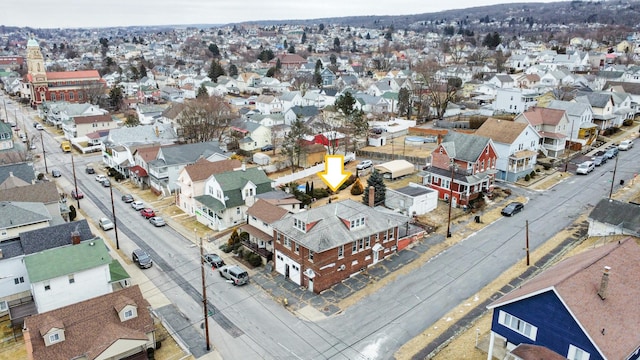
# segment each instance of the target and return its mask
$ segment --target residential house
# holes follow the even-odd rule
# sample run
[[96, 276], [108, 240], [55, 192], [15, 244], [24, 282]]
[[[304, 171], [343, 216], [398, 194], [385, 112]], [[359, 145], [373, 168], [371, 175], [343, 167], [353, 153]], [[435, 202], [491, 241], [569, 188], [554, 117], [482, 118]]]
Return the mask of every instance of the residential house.
[[142, 125], [148, 125], [153, 124], [157, 121], [161, 119], [163, 113], [167, 106], [163, 106], [152, 104], [144, 105], [146, 104], [138, 104], [136, 108], [136, 112], [138, 117], [139, 123]]
[[569, 121], [569, 131], [567, 134], [568, 140], [571, 144], [572, 149], [576, 150], [580, 150], [582, 147], [591, 145], [597, 138], [598, 134], [598, 127], [593, 121], [593, 111], [589, 103], [579, 102], [573, 102], [558, 100], [553, 100], [545, 107], [553, 109], [564, 110]]
[[554, 109], [538, 107], [533, 107], [528, 110], [515, 117], [514, 122], [530, 124], [541, 136], [539, 150], [546, 156], [557, 158], [564, 154], [567, 135], [569, 128], [569, 121], [565, 111]]
[[82, 242], [79, 235], [73, 238], [73, 243], [69, 245], [53, 248], [24, 256], [24, 262], [31, 285], [31, 290], [38, 312], [41, 313], [112, 292], [110, 273], [109, 269], [112, 259], [103, 240], [98, 238]]
[[256, 199], [262, 199], [270, 203], [286, 210], [293, 213], [305, 210], [304, 209], [300, 200], [296, 199], [295, 195], [284, 191], [279, 189], [274, 189], [268, 192], [256, 195]]
[[516, 77], [515, 81], [515, 85], [517, 88], [530, 89], [534, 88], [539, 84], [540, 80], [540, 79], [539, 75], [535, 74], [521, 74], [520, 76]]
[[300, 119], [305, 122], [317, 116], [318, 116], [319, 112], [318, 108], [314, 106], [294, 106], [289, 108], [283, 113], [284, 119], [284, 123], [289, 125], [293, 123], [296, 119]]
[[13, 138], [13, 129], [9, 124], [4, 122], [0, 122], [0, 151], [5, 150], [13, 149], [14, 145]]
[[9, 311], [11, 321], [13, 326], [21, 326], [25, 316], [38, 313], [31, 292], [31, 284], [24, 261], [24, 256], [57, 247], [72, 244], [72, 238], [76, 233], [82, 241], [94, 238], [86, 220], [81, 220], [18, 233], [20, 237], [12, 240], [0, 241], [0, 274], [11, 274], [13, 281], [8, 280], [0, 289], [0, 312]]
[[635, 114], [640, 114], [640, 73], [637, 82], [618, 82], [610, 81], [606, 82], [603, 88], [604, 91], [618, 92], [622, 92], [628, 94], [631, 98], [631, 106]]
[[303, 64], [307, 63], [307, 60], [297, 54], [281, 53], [282, 54], [277, 54], [275, 58], [271, 60], [269, 64], [274, 67], [279, 60], [281, 69], [285, 70], [287, 69], [294, 70], [300, 68]]
[[590, 212], [587, 220], [589, 224], [588, 235], [593, 236], [631, 235], [631, 236], [640, 237], [640, 205], [631, 203], [624, 202], [613, 199], [602, 198]]
[[10, 186], [5, 182], [13, 183], [12, 177], [15, 177], [21, 180], [26, 184], [33, 183], [36, 179], [35, 172], [32, 164], [24, 162], [17, 163], [5, 164], [0, 165], [0, 187], [5, 189], [14, 186]]
[[248, 92], [254, 92], [259, 85], [262, 77], [258, 74], [253, 72], [244, 72], [239, 74], [236, 78], [238, 88], [241, 93]]
[[278, 98], [274, 96], [270, 95], [260, 95], [255, 101], [255, 106], [256, 110], [263, 114], [267, 114], [280, 113], [284, 110], [282, 101]]
[[308, 90], [303, 97], [302, 106], [313, 106], [319, 109], [321, 109], [329, 105], [333, 105], [335, 102], [335, 96], [328, 95], [325, 91], [315, 90]]
[[[64, 222], [63, 214], [61, 212], [61, 198], [55, 182], [46, 181], [40, 182], [19, 184], [19, 186], [8, 186], [9, 181], [5, 181], [2, 187], [0, 185], [0, 201], [11, 202], [42, 203], [51, 217], [50, 224], [59, 224]], [[10, 179], [20, 179], [18, 178], [10, 175]], [[1, 234], [0, 239], [2, 238]]]
[[84, 137], [91, 133], [118, 128], [118, 124], [108, 113], [103, 115], [99, 115], [75, 117], [68, 121], [62, 122], [62, 128], [66, 139], [71, 140], [77, 138]]
[[167, 194], [172, 193], [178, 188], [177, 179], [182, 169], [187, 165], [195, 163], [198, 159], [203, 158], [211, 161], [215, 161], [227, 159], [217, 141], [186, 144], [160, 147], [156, 159], [148, 162], [149, 167], [148, 171], [151, 190], [156, 193], [162, 193]]
[[319, 293], [375, 264], [398, 251], [398, 240], [407, 218], [398, 214], [383, 212], [352, 200], [344, 200], [293, 214], [288, 214], [282, 219], [271, 223], [274, 233], [274, 248], [275, 252], [274, 267], [277, 272], [297, 285], [305, 287], [312, 292]]
[[488, 359], [493, 359], [493, 346], [499, 342], [506, 342], [506, 350], [510, 350], [521, 344], [530, 344], [544, 347], [569, 359], [638, 359], [640, 355], [640, 334], [631, 330], [640, 322], [640, 311], [631, 306], [640, 296], [640, 288], [636, 277], [640, 270], [640, 248], [632, 237], [621, 241], [606, 244], [571, 257], [546, 270], [489, 305], [488, 309], [493, 311]]
[[273, 243], [273, 229], [271, 224], [285, 217], [290, 212], [283, 208], [262, 199], [257, 199], [255, 203], [246, 210], [247, 218], [247, 223], [241, 226], [239, 229], [249, 235], [243, 241], [243, 245], [247, 248], [261, 256], [265, 264], [273, 259], [274, 246]]
[[491, 84], [499, 88], [505, 89], [509, 88], [513, 88], [515, 87], [515, 83], [512, 77], [506, 74], [496, 74], [486, 82], [489, 84]]
[[285, 92], [279, 96], [279, 100], [281, 101], [282, 105], [283, 112], [288, 112], [291, 108], [296, 107], [301, 107], [303, 100], [302, 95], [300, 91], [288, 91], [290, 92]]
[[195, 215], [195, 203], [194, 198], [204, 194], [204, 186], [205, 182], [210, 176], [240, 168], [242, 164], [238, 159], [228, 159], [211, 162], [201, 157], [195, 163], [186, 166], [182, 169], [177, 179], [179, 190], [176, 195], [176, 205], [187, 214]]
[[96, 105], [88, 103], [70, 103], [62, 101], [56, 102], [44, 102], [38, 107], [39, 115], [48, 123], [56, 126], [61, 127], [64, 122], [70, 121], [74, 118], [78, 117], [103, 115], [108, 114], [107, 110], [102, 109]]
[[611, 92], [578, 92], [572, 101], [590, 105], [593, 112], [593, 121], [601, 132], [613, 127], [616, 122], [616, 115], [614, 112], [614, 106], [615, 108], [614, 99]]
[[175, 102], [180, 103], [184, 102], [185, 96], [184, 90], [180, 88], [172, 86], [165, 86], [160, 88], [160, 97], [165, 100], [169, 102]]
[[322, 80], [322, 86], [326, 87], [330, 87], [335, 85], [335, 82], [337, 77], [335, 73], [328, 68], [325, 68], [320, 71], [320, 76]]
[[21, 232], [47, 227], [49, 226], [52, 219], [51, 215], [43, 203], [33, 202], [0, 201], [0, 241], [17, 238]]
[[129, 171], [130, 181], [136, 185], [141, 189], [145, 189], [150, 187], [148, 172], [148, 162], [156, 159], [160, 147], [159, 145], [151, 146], [144, 146], [136, 148], [133, 154], [133, 166], [129, 167]]
[[213, 175], [205, 182], [203, 195], [194, 197], [196, 218], [199, 222], [214, 230], [223, 230], [246, 221], [246, 211], [255, 201], [256, 195], [271, 191], [272, 187], [272, 180], [268, 178], [263, 170], [256, 167], [248, 168], [243, 164], [240, 169]]
[[156, 344], [155, 323], [151, 313], [151, 306], [143, 296], [140, 289], [137, 285], [54, 310], [29, 317], [25, 321], [23, 335], [29, 360], [68, 359], [139, 359], [148, 357], [147, 349], [154, 349]]
[[438, 198], [447, 201], [451, 201], [452, 206], [468, 205], [484, 193], [491, 193], [493, 190], [496, 171], [497, 153], [492, 140], [486, 137], [450, 131], [447, 135], [443, 137], [442, 141], [431, 154], [431, 164], [423, 173], [423, 184], [439, 192]]
[[506, 66], [513, 72], [521, 72], [530, 67], [534, 63], [534, 59], [530, 58], [527, 54], [512, 54], [508, 60]]
[[385, 198], [385, 207], [396, 210], [401, 212], [408, 216], [416, 216], [423, 215], [437, 208], [438, 194], [437, 192], [429, 188], [416, 183], [410, 182], [407, 186], [396, 189], [387, 188]]
[[475, 135], [483, 136], [491, 139], [497, 153], [496, 168], [497, 171], [496, 178], [502, 180], [510, 182], [514, 182], [532, 172], [535, 171], [535, 166], [537, 162], [537, 156], [541, 137], [538, 133], [530, 124], [492, 118], [489, 118], [476, 130]]
[[503, 113], [518, 114], [529, 109], [531, 107], [537, 104], [536, 98], [539, 94], [538, 92], [525, 89], [511, 88], [502, 89], [501, 87], [496, 90], [496, 98], [494, 104], [494, 111], [497, 113]]
[[249, 152], [260, 148], [273, 142], [272, 132], [270, 127], [264, 126], [259, 123], [251, 121], [247, 121], [240, 119], [235, 120], [229, 128], [230, 135], [235, 139], [237, 139], [239, 148]]
[[186, 107], [185, 103], [178, 103], [173, 103], [167, 108], [163, 111], [162, 116], [160, 121], [163, 123], [172, 124], [176, 129], [178, 126], [178, 122], [180, 119], [182, 114]]

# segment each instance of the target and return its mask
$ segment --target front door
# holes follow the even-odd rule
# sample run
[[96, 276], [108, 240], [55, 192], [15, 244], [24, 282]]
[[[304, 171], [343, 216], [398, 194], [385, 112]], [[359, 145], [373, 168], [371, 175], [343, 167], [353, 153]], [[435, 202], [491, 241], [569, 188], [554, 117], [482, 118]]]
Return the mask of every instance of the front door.
[[379, 260], [379, 251], [373, 251], [373, 264], [376, 264]]
[[289, 264], [285, 264], [285, 277], [287, 280], [290, 276], [290, 268]]
[[313, 292], [313, 278], [309, 278], [308, 283], [308, 290], [312, 292]]

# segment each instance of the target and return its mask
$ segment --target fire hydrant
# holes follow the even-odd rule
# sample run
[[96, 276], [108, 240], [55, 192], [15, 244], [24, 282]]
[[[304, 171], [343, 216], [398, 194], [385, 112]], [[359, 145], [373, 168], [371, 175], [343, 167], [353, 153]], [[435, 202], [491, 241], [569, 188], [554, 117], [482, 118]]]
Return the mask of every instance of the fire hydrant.
[[287, 298], [283, 298], [282, 300], [283, 304], [285, 307], [288, 306], [288, 300]]

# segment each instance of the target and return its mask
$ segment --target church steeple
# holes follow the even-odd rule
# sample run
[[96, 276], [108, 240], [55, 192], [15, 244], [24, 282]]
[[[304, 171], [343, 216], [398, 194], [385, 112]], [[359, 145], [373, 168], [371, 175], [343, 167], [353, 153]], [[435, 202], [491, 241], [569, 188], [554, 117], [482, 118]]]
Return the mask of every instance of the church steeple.
[[31, 38], [27, 43], [27, 63], [28, 73], [31, 74], [34, 83], [47, 83], [45, 64], [44, 66], [44, 59], [41, 51], [39, 45], [35, 39]]

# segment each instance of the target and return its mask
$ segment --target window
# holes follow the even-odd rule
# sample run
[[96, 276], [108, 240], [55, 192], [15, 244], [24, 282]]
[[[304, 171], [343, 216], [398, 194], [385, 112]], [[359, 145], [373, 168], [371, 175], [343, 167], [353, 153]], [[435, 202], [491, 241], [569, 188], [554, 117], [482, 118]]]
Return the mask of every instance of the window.
[[365, 247], [368, 248], [370, 247], [371, 239], [372, 238], [368, 237], [365, 240]]
[[78, 94], [78, 96], [79, 100], [83, 100], [83, 93], [82, 92]]
[[69, 275], [68, 278], [69, 284], [71, 284], [75, 283], [74, 275], [72, 274], [73, 275]]
[[56, 95], [55, 93], [51, 93], [50, 95], [51, 99], [51, 101], [57, 101], [56, 99]]
[[500, 311], [499, 316], [498, 323], [510, 329], [535, 341], [537, 333], [537, 327], [534, 326], [522, 320], [503, 311]]
[[124, 312], [124, 318], [127, 319], [132, 318], [133, 316], [133, 310], [129, 309]]
[[50, 284], [48, 281], [44, 283], [44, 289], [45, 291], [49, 291], [51, 289]]
[[304, 232], [306, 232], [306, 223], [301, 220], [294, 218], [294, 226], [295, 228]]
[[55, 343], [59, 341], [60, 341], [60, 337], [58, 333], [54, 333], [54, 334], [49, 335], [49, 342], [51, 343]]
[[590, 358], [590, 354], [587, 352], [581, 349], [574, 346], [575, 345], [571, 345], [570, 344], [567, 358], [570, 360], [587, 360]]
[[71, 92], [69, 94], [69, 100], [72, 101], [74, 100], [74, 94], [75, 93]]
[[344, 256], [344, 245], [342, 245], [338, 247], [338, 258], [343, 258]]
[[285, 236], [284, 239], [284, 246], [288, 248], [290, 248], [291, 247], [290, 238], [289, 238]]
[[352, 246], [352, 254], [355, 254], [357, 251], [357, 241], [353, 241]]
[[14, 281], [15, 285], [19, 285], [20, 283], [24, 283], [24, 277], [17, 277], [19, 278], [15, 278]]
[[241, 211], [240, 212], [240, 207], [237, 207], [236, 210], [236, 214], [239, 215], [240, 215]]
[[299, 253], [299, 245], [296, 241], [294, 244], [294, 249], [295, 253]]
[[276, 240], [279, 244], [281, 242], [280, 239], [280, 233], [276, 233]]
[[358, 250], [363, 250], [364, 242], [364, 240], [362, 239], [358, 239]]
[[60, 93], [60, 101], [65, 101], [65, 95], [64, 93]]
[[8, 309], [7, 301], [0, 301], [0, 312], [5, 311], [9, 310]]
[[314, 254], [314, 252], [310, 250], [309, 251], [308, 256], [308, 260], [311, 262], [313, 262]]

